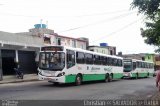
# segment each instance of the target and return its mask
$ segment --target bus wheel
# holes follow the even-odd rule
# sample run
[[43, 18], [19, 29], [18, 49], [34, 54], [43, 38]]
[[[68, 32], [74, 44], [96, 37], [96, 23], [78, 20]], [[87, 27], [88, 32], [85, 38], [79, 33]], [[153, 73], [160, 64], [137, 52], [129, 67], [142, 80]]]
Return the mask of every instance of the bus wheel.
[[149, 73], [148, 72], [147, 77], [149, 77]]
[[108, 81], [109, 77], [109, 74], [106, 74], [105, 76], [105, 80], [103, 81], [108, 82], [110, 81]]
[[135, 79], [138, 79], [138, 72], [135, 77]]
[[82, 79], [80, 75], [77, 75], [76, 78], [75, 85], [77, 86], [82, 84]]
[[111, 82], [113, 78], [113, 74], [110, 74], [108, 78], [108, 82]]
[[52, 83], [56, 86], [60, 84], [57, 82]]

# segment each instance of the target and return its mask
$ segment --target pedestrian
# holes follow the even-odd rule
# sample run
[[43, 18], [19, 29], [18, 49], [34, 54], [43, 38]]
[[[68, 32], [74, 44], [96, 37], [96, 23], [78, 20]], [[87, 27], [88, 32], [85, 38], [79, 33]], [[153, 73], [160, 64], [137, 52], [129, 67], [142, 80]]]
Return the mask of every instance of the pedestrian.
[[156, 72], [156, 88], [157, 86], [159, 93], [160, 91], [160, 67]]

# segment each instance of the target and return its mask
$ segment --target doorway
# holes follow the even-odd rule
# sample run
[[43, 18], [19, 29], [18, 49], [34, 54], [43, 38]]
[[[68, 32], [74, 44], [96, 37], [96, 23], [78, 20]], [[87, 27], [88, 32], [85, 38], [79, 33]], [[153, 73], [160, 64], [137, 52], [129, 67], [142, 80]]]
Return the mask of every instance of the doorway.
[[15, 63], [15, 50], [11, 50], [3, 49], [2, 51], [1, 49], [2, 61], [2, 69], [3, 75], [14, 75], [15, 74], [14, 69], [16, 64]]
[[12, 57], [2, 57], [2, 65], [3, 75], [12, 75], [16, 72], [14, 72], [15, 65], [14, 58]]

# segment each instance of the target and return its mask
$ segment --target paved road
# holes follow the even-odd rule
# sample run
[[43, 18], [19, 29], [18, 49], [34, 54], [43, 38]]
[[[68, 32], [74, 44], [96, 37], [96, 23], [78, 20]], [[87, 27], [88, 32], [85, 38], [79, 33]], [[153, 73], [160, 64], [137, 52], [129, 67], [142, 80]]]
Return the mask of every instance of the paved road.
[[74, 86], [70, 84], [56, 86], [52, 84], [45, 81], [23, 82], [19, 83], [1, 84], [0, 87], [0, 100], [27, 100], [90, 100], [97, 99], [102, 100], [131, 99], [147, 99], [153, 96], [157, 91], [155, 85], [155, 79], [156, 78], [152, 77], [150, 78], [146, 78], [134, 80], [135, 79], [117, 80], [109, 83], [99, 82], [86, 83], [80, 86]]

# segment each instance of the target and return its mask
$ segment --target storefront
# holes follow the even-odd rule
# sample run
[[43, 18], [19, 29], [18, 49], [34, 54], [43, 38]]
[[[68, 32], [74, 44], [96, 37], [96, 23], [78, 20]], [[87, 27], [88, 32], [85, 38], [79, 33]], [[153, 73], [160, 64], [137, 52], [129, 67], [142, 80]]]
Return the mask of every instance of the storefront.
[[15, 75], [14, 67], [15, 69], [17, 66], [17, 64], [19, 64], [24, 74], [28, 74], [37, 73], [36, 56], [37, 55], [39, 51], [41, 46], [43, 46], [43, 40], [42, 42], [41, 38], [30, 36], [23, 35], [11, 34], [13, 33], [0, 32], [0, 80], [3, 80], [3, 76], [11, 75]]

